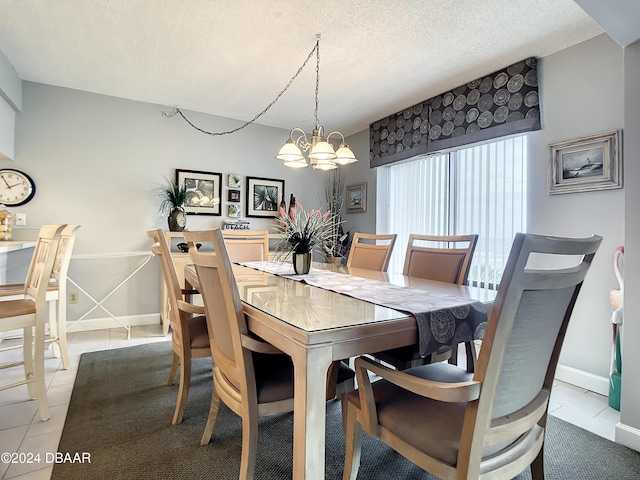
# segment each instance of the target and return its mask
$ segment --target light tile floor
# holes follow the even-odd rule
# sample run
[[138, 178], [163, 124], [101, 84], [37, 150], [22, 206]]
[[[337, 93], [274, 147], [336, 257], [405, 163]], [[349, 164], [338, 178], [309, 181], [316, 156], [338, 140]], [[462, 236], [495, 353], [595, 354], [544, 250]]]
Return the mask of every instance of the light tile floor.
[[[63, 370], [59, 359], [52, 357], [51, 350], [47, 350], [46, 365], [46, 377], [51, 417], [46, 423], [40, 420], [35, 401], [25, 401], [27, 394], [26, 387], [20, 387], [0, 392], [0, 452], [31, 454], [41, 453], [41, 463], [21, 464], [8, 464], [0, 461], [0, 475], [1, 479], [44, 480], [50, 479], [53, 466], [44, 461], [46, 452], [56, 452], [61, 435], [75, 377], [81, 353], [117, 348], [161, 341], [168, 341], [170, 337], [163, 337], [161, 325], [132, 326], [131, 339], [126, 339], [126, 331], [121, 328], [73, 333], [69, 333], [69, 350], [72, 367], [68, 370]], [[607, 397], [561, 382], [555, 382], [548, 411], [553, 415], [613, 441], [615, 426], [619, 420], [620, 414], [608, 406]], [[0, 364], [20, 357], [19, 351], [0, 352]], [[8, 370], [0, 372], [3, 382], [19, 376], [21, 372], [18, 367], [15, 373]]]

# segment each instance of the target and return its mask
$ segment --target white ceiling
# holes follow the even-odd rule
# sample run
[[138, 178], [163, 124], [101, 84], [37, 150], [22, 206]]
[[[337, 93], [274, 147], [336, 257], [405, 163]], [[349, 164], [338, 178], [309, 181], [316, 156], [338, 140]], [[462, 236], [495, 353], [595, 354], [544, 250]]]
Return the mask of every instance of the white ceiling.
[[[23, 80], [59, 86], [208, 113], [248, 121], [270, 103], [298, 69], [315, 44], [316, 33], [322, 34], [321, 44], [319, 120], [329, 130], [340, 130], [347, 135], [365, 129], [371, 122], [529, 56], [543, 57], [604, 32], [573, 0], [320, 0], [1, 0], [0, 5], [0, 47]], [[309, 131], [313, 125], [315, 62], [313, 58], [291, 87], [258, 123], [289, 129], [298, 125]]]

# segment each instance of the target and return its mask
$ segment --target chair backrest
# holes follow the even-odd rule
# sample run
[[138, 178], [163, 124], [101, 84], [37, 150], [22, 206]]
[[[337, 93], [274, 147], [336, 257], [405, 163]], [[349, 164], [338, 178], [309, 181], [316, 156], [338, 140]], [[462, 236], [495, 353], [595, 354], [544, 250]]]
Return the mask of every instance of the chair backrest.
[[470, 266], [478, 237], [477, 234], [448, 236], [422, 235], [410, 234], [405, 259], [403, 274], [405, 275], [456, 284], [466, 284]]
[[[82, 225], [66, 225], [60, 233], [56, 254], [51, 277], [54, 282], [64, 291], [66, 288], [66, 281], [77, 231]], [[60, 300], [64, 301], [65, 297], [61, 295]]]
[[[487, 325], [474, 376], [482, 385], [479, 399], [468, 404], [462, 432], [459, 461], [469, 461], [472, 467], [479, 468], [481, 458], [505, 449], [499, 456], [509, 458], [509, 452], [514, 454], [510, 461], [523, 455], [517, 448], [535, 449], [536, 442], [542, 444], [549, 396], [560, 352], [569, 321], [579, 292], [595, 253], [603, 239], [598, 236], [580, 239], [550, 237], [517, 233]], [[554, 256], [556, 266], [568, 264], [566, 256], [577, 258], [575, 266], [541, 270], [526, 267], [532, 255]], [[470, 446], [470, 450], [463, 451], [462, 445]]]
[[[256, 396], [255, 385], [255, 375], [251, 353], [242, 346], [241, 335], [248, 335], [248, 330], [230, 259], [227, 252], [225, 240], [220, 229], [202, 231], [185, 231], [184, 236], [189, 246], [189, 253], [194, 264], [200, 285], [199, 290], [203, 298], [213, 360], [216, 369], [242, 393]], [[200, 242], [206, 246], [199, 250], [194, 246]], [[216, 384], [220, 388], [224, 388], [225, 381]], [[208, 245], [211, 245], [213, 252], [209, 251]]]
[[228, 255], [233, 262], [252, 261], [268, 261], [269, 237], [268, 231], [227, 230], [222, 230], [222, 234]]
[[148, 230], [147, 234], [153, 241], [151, 249], [154, 254], [158, 259], [160, 263], [161, 274], [167, 288], [167, 295], [169, 302], [169, 317], [171, 328], [173, 329], [172, 340], [179, 345], [183, 345], [182, 340], [184, 338], [179, 306], [178, 301], [184, 299], [181, 286], [179, 282], [177, 273], [171, 257], [170, 249], [162, 229]]
[[25, 295], [35, 300], [36, 304], [40, 307], [44, 306], [46, 294], [54, 264], [59, 236], [65, 225], [45, 225], [40, 228], [37, 240], [25, 283]]
[[395, 234], [374, 234], [360, 233], [356, 232], [353, 237], [348, 259], [347, 264], [348, 267], [360, 268], [377, 271], [386, 272], [397, 235]]

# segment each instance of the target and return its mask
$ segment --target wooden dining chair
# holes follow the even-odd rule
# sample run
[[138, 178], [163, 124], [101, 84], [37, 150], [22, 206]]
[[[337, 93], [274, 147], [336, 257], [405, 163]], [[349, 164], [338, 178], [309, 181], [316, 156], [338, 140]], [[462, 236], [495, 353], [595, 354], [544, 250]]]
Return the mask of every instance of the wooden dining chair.
[[[449, 236], [423, 235], [411, 234], [409, 238], [405, 258], [403, 274], [409, 276], [462, 285], [466, 284], [471, 263], [478, 238], [477, 234]], [[431, 355], [425, 357], [421, 356], [417, 347], [413, 345], [376, 353], [371, 356], [389, 364], [400, 370], [448, 359], [450, 363], [457, 364], [458, 350], [458, 345], [443, 349]], [[473, 372], [476, 359], [476, 352], [474, 342], [469, 340], [465, 345], [468, 372]]]
[[[471, 374], [457, 366], [446, 363], [425, 365], [400, 372], [361, 357], [355, 361], [358, 390], [347, 395], [345, 432], [346, 452], [343, 480], [356, 479], [359, 463], [363, 428], [368, 436], [377, 437], [421, 468], [442, 479], [511, 479], [530, 466], [533, 479], [544, 479], [544, 440], [549, 399], [559, 356], [572, 311], [589, 267], [602, 239], [598, 236], [582, 239], [572, 239], [517, 233], [487, 326], [475, 373]], [[537, 270], [525, 268], [531, 254], [549, 256], [578, 256], [577, 264], [570, 267]], [[381, 376], [382, 380], [371, 383], [369, 373]]]
[[44, 421], [50, 418], [46, 393], [44, 365], [46, 306], [46, 294], [53, 268], [59, 235], [65, 225], [46, 225], [40, 228], [31, 263], [29, 269], [22, 298], [0, 302], [0, 332], [22, 329], [23, 336], [22, 341], [23, 360], [16, 362], [0, 365], [2, 369], [24, 365], [25, 379], [7, 384], [0, 385], [0, 391], [27, 384], [29, 396], [36, 399], [41, 419]]
[[386, 272], [397, 235], [395, 234], [374, 234], [360, 233], [356, 232], [353, 237], [347, 263], [348, 267], [360, 268], [382, 272]]
[[211, 357], [209, 338], [206, 321], [204, 314], [204, 307], [195, 305], [188, 301], [193, 291], [181, 288], [164, 232], [160, 229], [155, 229], [147, 232], [148, 236], [153, 240], [152, 251], [159, 261], [162, 277], [168, 290], [170, 325], [172, 329], [172, 340], [173, 360], [167, 383], [167, 387], [173, 385], [178, 368], [180, 369], [178, 395], [172, 421], [173, 425], [181, 424], [187, 402], [191, 379], [191, 370], [192, 358]]
[[[61, 357], [62, 364], [64, 369], [70, 369], [70, 363], [67, 343], [66, 328], [67, 298], [67, 276], [77, 232], [81, 225], [65, 225], [59, 236], [52, 273], [46, 295], [46, 301], [49, 307], [48, 316], [48, 323], [49, 331], [44, 343], [51, 343], [55, 357]], [[25, 284], [12, 284], [0, 286], [0, 301], [24, 298]]]
[[224, 239], [228, 254], [232, 262], [257, 261], [266, 261], [269, 257], [269, 231], [226, 230], [221, 230]]
[[[294, 406], [294, 371], [291, 357], [283, 353], [272, 345], [253, 335], [249, 331], [226, 246], [220, 229], [200, 232], [185, 231], [184, 235], [189, 245], [189, 252], [195, 266], [199, 282], [199, 290], [203, 297], [213, 358], [213, 386], [210, 411], [201, 441], [202, 446], [208, 444], [215, 426], [220, 401], [242, 418], [242, 445], [240, 479], [253, 479], [256, 458], [258, 417], [292, 411]], [[345, 384], [352, 390], [354, 374], [343, 362], [339, 362], [336, 369], [331, 369], [327, 376], [333, 376], [338, 384], [338, 391], [346, 392]], [[213, 252], [197, 251], [196, 243], [212, 244]], [[332, 398], [335, 390], [328, 386], [327, 397]]]

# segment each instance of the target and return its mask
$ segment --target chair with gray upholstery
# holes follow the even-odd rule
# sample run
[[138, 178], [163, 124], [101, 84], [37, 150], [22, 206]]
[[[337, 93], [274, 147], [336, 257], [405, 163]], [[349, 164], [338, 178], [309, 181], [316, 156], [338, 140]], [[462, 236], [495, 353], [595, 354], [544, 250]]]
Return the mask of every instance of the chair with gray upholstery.
[[[471, 374], [456, 365], [438, 363], [397, 371], [363, 357], [355, 359], [358, 391], [347, 393], [345, 422], [346, 452], [343, 480], [357, 478], [363, 430], [370, 436], [379, 438], [418, 466], [443, 479], [513, 478], [530, 466], [533, 479], [544, 479], [544, 441], [548, 404], [558, 359], [573, 308], [593, 258], [602, 240], [598, 235], [580, 240], [517, 233], [487, 326], [475, 373]], [[536, 263], [546, 269], [526, 268], [533, 253]], [[378, 375], [383, 379], [372, 383], [368, 372]], [[568, 266], [567, 256], [571, 257], [574, 266]]]
[[[294, 372], [292, 358], [249, 332], [233, 271], [221, 231], [217, 229], [206, 231], [185, 231], [184, 236], [189, 245], [189, 251], [197, 273], [200, 292], [203, 296], [213, 358], [213, 385], [210, 411], [201, 441], [202, 446], [208, 444], [214, 429], [221, 399], [229, 409], [242, 417], [242, 446], [240, 478], [253, 478], [256, 460], [258, 417], [292, 411], [294, 406]], [[337, 382], [337, 387], [328, 382], [327, 389], [327, 398], [333, 398], [338, 393], [353, 390], [354, 372], [341, 361], [328, 371], [328, 379]], [[213, 252], [196, 250], [197, 243], [212, 246]]]

